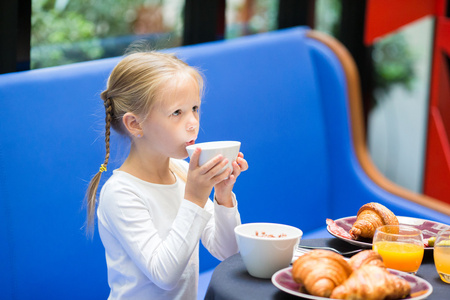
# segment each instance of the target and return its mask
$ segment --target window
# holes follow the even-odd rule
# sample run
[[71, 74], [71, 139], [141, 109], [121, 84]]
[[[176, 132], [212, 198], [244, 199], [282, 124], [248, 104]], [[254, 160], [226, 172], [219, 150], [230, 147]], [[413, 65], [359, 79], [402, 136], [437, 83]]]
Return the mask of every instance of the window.
[[312, 12], [315, 0], [300, 1], [296, 0], [101, 0], [14, 0], [0, 2], [0, 11], [8, 12], [0, 20], [0, 74], [72, 63], [122, 55], [127, 47], [134, 41], [144, 39], [155, 50], [231, 38], [294, 26], [305, 25], [313, 26], [307, 19]]
[[275, 30], [277, 29], [277, 23], [279, 0], [227, 0], [226, 5], [226, 28], [225, 37], [229, 39], [241, 36]]
[[184, 5], [184, 0], [101, 0], [32, 0], [31, 35], [31, 44], [30, 65], [31, 69], [46, 67], [102, 58], [122, 55], [131, 42], [144, 39], [152, 48], [157, 49], [179, 46], [182, 42], [181, 34], [182, 30], [182, 12]]

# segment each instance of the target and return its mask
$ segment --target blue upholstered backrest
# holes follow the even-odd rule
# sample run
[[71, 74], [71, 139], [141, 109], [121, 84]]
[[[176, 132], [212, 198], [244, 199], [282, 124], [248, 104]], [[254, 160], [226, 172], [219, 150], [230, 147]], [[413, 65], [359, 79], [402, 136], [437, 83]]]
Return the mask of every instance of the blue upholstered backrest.
[[[200, 68], [206, 76], [206, 91], [202, 107], [200, 141], [225, 140], [238, 140], [243, 143], [241, 149], [250, 165], [249, 170], [241, 175], [235, 189], [243, 222], [278, 222], [296, 226], [306, 232], [325, 225], [325, 218], [354, 215], [360, 205], [374, 200], [391, 205], [395, 212], [404, 213], [409, 209], [418, 216], [420, 207], [399, 200], [375, 187], [362, 172], [355, 158], [351, 144], [345, 82], [340, 64], [330, 50], [323, 45], [305, 36], [306, 28], [296, 28], [233, 40], [167, 50], [176, 53], [189, 63]], [[82, 229], [86, 214], [81, 208], [87, 184], [104, 159], [104, 109], [99, 94], [105, 88], [108, 75], [120, 58], [115, 58], [0, 76], [0, 100], [2, 111], [0, 135], [0, 284], [2, 299], [106, 299], [108, 292], [104, 251], [97, 233], [92, 241], [87, 240]], [[113, 135], [111, 142], [111, 160], [102, 182], [120, 165], [127, 152], [127, 140]], [[218, 262], [201, 249], [201, 270], [208, 270]]]
[[303, 31], [289, 31], [271, 35], [250, 36], [245, 43], [232, 43], [212, 45], [199, 55], [191, 56], [191, 51], [181, 52], [188, 62], [203, 69], [207, 82], [207, 90], [202, 107], [200, 141], [220, 140], [240, 140], [242, 144], [241, 149], [250, 164], [249, 170], [241, 175], [235, 187], [243, 222], [266, 221], [287, 223], [301, 227], [307, 230], [318, 227], [319, 221], [314, 224], [302, 221], [302, 217], [310, 219], [311, 211], [319, 217], [325, 216], [325, 211], [316, 211], [315, 201], [325, 204], [327, 198], [329, 170], [323, 114], [314, 70], [307, 46], [304, 42]]
[[108, 291], [104, 250], [97, 236], [92, 242], [85, 237], [83, 229], [85, 214], [81, 207], [87, 183], [101, 162], [104, 151], [101, 141], [95, 142], [102, 134], [97, 132], [100, 115], [96, 115], [101, 108], [98, 94], [105, 85], [105, 81], [115, 62], [107, 60], [0, 76], [0, 101], [2, 108], [2, 116], [0, 150], [0, 201], [1, 259], [0, 285], [3, 299], [85, 299], [90, 296], [94, 299], [106, 299]]

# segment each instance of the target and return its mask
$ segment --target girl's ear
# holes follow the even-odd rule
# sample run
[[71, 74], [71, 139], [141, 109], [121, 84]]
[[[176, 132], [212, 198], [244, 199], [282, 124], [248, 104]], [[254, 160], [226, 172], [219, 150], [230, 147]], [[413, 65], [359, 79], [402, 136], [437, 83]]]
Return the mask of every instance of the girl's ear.
[[142, 129], [137, 116], [132, 113], [128, 112], [126, 113], [125, 113], [122, 119], [122, 121], [125, 127], [128, 131], [131, 136], [134, 137], [138, 136], [142, 136]]

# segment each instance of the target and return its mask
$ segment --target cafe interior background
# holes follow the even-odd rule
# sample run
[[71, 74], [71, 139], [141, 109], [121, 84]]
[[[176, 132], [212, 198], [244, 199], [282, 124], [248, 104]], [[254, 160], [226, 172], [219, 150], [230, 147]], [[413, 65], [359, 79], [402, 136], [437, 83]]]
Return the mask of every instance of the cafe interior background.
[[[372, 159], [379, 170], [391, 181], [414, 192], [423, 193], [450, 203], [450, 185], [426, 178], [426, 157], [429, 120], [431, 70], [433, 55], [436, 20], [435, 12], [425, 10], [444, 1], [396, 1], [388, 11], [392, 11], [405, 20], [403, 24], [393, 24], [394, 28], [368, 44], [363, 38], [370, 6], [377, 1], [329, 0], [220, 0], [209, 1], [189, 0], [129, 0], [125, 1], [109, 0], [100, 1], [60, 0], [19, 0], [2, 3], [4, 11], [15, 10], [18, 14], [11, 14], [0, 21], [2, 28], [18, 27], [17, 32], [2, 30], [1, 58], [0, 73], [42, 68], [122, 55], [125, 48], [134, 40], [145, 39], [156, 49], [160, 49], [224, 39], [229, 39], [293, 26], [304, 25], [327, 33], [337, 38], [350, 50], [358, 66], [362, 82], [367, 142]], [[449, 145], [447, 140], [442, 145], [448, 163]], [[390, 21], [375, 17], [373, 23], [380, 25]], [[442, 190], [442, 185], [447, 185], [444, 192], [433, 192], [433, 185]], [[449, 166], [444, 171], [443, 181], [449, 179]], [[450, 118], [446, 111], [444, 122]], [[409, 9], [415, 6], [417, 11]]]
[[[441, 71], [433, 74], [434, 60], [441, 49], [437, 49], [437, 31], [439, 20], [450, 16], [450, 8], [447, 0], [209, 0], [14, 0], [0, 2], [0, 74], [46, 68], [122, 55], [127, 46], [134, 41], [144, 39], [155, 49], [162, 49], [240, 37], [295, 26], [307, 26], [335, 37], [347, 47], [357, 63], [362, 83], [367, 142], [371, 157], [378, 169], [392, 182], [411, 191], [428, 195], [450, 204], [450, 99], [449, 76], [450, 62], [448, 55], [444, 57]], [[429, 143], [430, 123], [437, 121], [430, 118], [433, 75], [435, 80], [441, 80], [444, 88], [433, 95], [443, 102], [436, 108], [442, 116], [439, 139]], [[364, 35], [369, 27], [376, 33], [369, 39]], [[448, 34], [440, 39], [450, 40]], [[431, 179], [429, 174], [440, 174]]]

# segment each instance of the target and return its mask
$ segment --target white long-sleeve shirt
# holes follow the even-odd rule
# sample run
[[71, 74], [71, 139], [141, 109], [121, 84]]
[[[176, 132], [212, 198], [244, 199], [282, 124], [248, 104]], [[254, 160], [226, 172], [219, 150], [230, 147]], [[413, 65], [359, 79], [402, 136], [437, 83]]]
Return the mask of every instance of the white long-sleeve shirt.
[[[126, 172], [115, 170], [101, 190], [97, 213], [99, 233], [105, 249], [108, 273], [108, 282], [111, 289], [109, 299], [196, 299], [199, 273], [199, 240], [217, 259], [222, 260], [238, 252], [234, 231], [234, 227], [240, 224], [240, 218], [237, 208], [237, 202], [233, 195], [234, 207], [227, 208], [209, 200], [204, 208], [184, 199], [185, 182], [177, 176], [176, 183], [169, 185], [154, 184], [139, 179]], [[187, 170], [188, 164], [181, 159], [172, 161]]]

